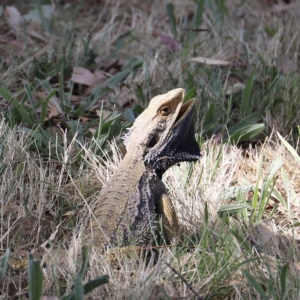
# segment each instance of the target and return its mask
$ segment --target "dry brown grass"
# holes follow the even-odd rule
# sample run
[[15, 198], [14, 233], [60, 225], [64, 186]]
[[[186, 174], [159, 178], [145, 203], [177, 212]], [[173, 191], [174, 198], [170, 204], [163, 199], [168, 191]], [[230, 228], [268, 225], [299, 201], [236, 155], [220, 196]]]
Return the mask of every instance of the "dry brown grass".
[[[192, 167], [186, 163], [172, 168], [167, 172], [165, 179], [176, 208], [182, 227], [182, 234], [186, 235], [183, 250], [172, 248], [160, 250], [160, 257], [157, 264], [147, 264], [142, 258], [137, 265], [135, 259], [124, 258], [120, 270], [114, 270], [105, 256], [99, 255], [96, 249], [90, 254], [91, 267], [85, 281], [90, 280], [102, 274], [110, 274], [110, 283], [101, 289], [101, 293], [108, 299], [132, 298], [155, 299], [162, 297], [186, 297], [191, 300], [194, 296], [190, 289], [164, 263], [165, 259], [185, 277], [200, 295], [214, 295], [216, 286], [211, 285], [211, 280], [215, 280], [224, 270], [225, 266], [209, 271], [212, 266], [210, 261], [205, 262], [207, 270], [204, 274], [200, 273], [204, 250], [206, 259], [215, 259], [215, 255], [210, 246], [206, 248], [204, 242], [208, 231], [215, 243], [226, 253], [226, 240], [230, 239], [234, 250], [228, 258], [228, 270], [218, 284], [224, 288], [230, 286], [235, 288], [226, 296], [230, 299], [240, 299], [240, 295], [255, 296], [250, 291], [241, 269], [229, 272], [230, 266], [248, 257], [240, 243], [230, 237], [230, 230], [242, 225], [243, 230], [248, 232], [244, 237], [251, 242], [253, 249], [270, 249], [274, 252], [264, 250], [261, 254], [253, 253], [253, 257], [258, 256], [267, 261], [267, 265], [263, 264], [255, 272], [258, 276], [271, 270], [277, 273], [278, 255], [281, 262], [289, 260], [291, 272], [298, 272], [297, 254], [286, 257], [294, 238], [289, 226], [295, 219], [297, 211], [280, 210], [272, 219], [271, 227], [263, 222], [256, 233], [250, 228], [243, 227], [248, 222], [231, 220], [229, 227], [223, 224], [217, 213], [219, 206], [229, 201], [222, 198], [225, 190], [234, 185], [241, 185], [245, 180], [256, 185], [256, 174], [263, 157], [262, 177], [275, 157], [281, 157], [285, 163], [282, 169], [286, 171], [292, 186], [298, 187], [297, 179], [298, 165], [283, 146], [270, 140], [259, 148], [246, 155], [238, 147], [226, 145], [222, 146], [208, 142], [202, 147], [202, 159]], [[76, 207], [86, 205], [85, 201], [95, 196], [96, 192], [90, 194], [81, 189], [97, 182], [101, 185], [106, 184], [120, 160], [120, 154], [116, 145], [110, 145], [114, 154], [108, 161], [98, 159], [86, 148], [85, 156], [90, 165], [89, 175], [95, 173], [98, 178], [82, 177], [80, 181], [66, 178], [78, 178], [77, 175], [71, 176], [72, 164], [67, 164], [64, 169], [57, 169], [42, 162], [39, 156], [30, 152], [26, 144], [26, 137], [18, 134], [18, 129], [10, 130], [2, 122], [0, 135], [8, 141], [4, 147], [3, 163], [7, 165], [1, 181], [1, 198], [6, 200], [2, 204], [1, 240], [2, 250], [8, 246], [21, 256], [44, 240], [45, 227], [39, 227], [39, 232], [34, 231], [30, 225], [20, 238], [9, 239], [10, 231], [19, 220], [28, 220], [28, 209], [37, 220], [47, 219], [53, 230], [64, 218], [62, 214], [76, 211]], [[64, 240], [58, 235], [50, 244], [49, 256], [53, 258], [47, 258], [48, 267], [44, 269], [44, 295], [58, 294], [63, 281], [66, 285], [66, 292], [70, 292], [73, 286], [76, 269], [76, 262], [81, 251], [80, 241], [73, 236], [72, 246], [66, 253]], [[274, 187], [279, 190], [283, 189], [279, 173]], [[205, 203], [208, 203], [209, 223], [205, 224]], [[71, 230], [67, 230], [69, 237], [79, 232], [76, 226]], [[89, 295], [89, 299], [98, 299], [99, 289]], [[18, 287], [19, 294], [26, 293], [24, 288]], [[59, 225], [60, 230], [66, 227], [65, 222]], [[52, 269], [48, 266], [59, 259]], [[265, 226], [269, 232], [267, 238], [264, 231]], [[184, 250], [193, 245], [196, 249]], [[283, 234], [287, 237], [282, 243]], [[62, 253], [54, 249], [63, 249]], [[64, 193], [66, 185], [68, 193]], [[283, 242], [287, 245], [283, 250]], [[273, 202], [279, 203], [274, 197]], [[274, 260], [274, 266], [269, 262]]]
[[[250, 270], [255, 278], [274, 299], [283, 299], [278, 282], [280, 278], [280, 266], [289, 264], [288, 286], [292, 289], [285, 299], [296, 299], [299, 291], [299, 255], [298, 251], [299, 227], [290, 226], [299, 222], [300, 205], [299, 165], [274, 134], [258, 148], [244, 150], [232, 145], [216, 145], [212, 140], [202, 145], [202, 159], [193, 166], [183, 164], [168, 171], [164, 178], [176, 207], [181, 222], [184, 239], [184, 247], [178, 249], [174, 247], [160, 250], [161, 256], [155, 265], [147, 264], [141, 259], [139, 265], [127, 257], [119, 270], [114, 270], [106, 259], [94, 250], [90, 253], [91, 267], [85, 280], [90, 280], [102, 274], [110, 274], [110, 283], [100, 290], [106, 299], [193, 299], [194, 295], [191, 290], [162, 260], [169, 262], [189, 283], [200, 295], [209, 299], [259, 299], [259, 295], [245, 277], [244, 270]], [[166, 1], [129, 2], [109, 1], [98, 3], [87, 1], [74, 19], [68, 2], [55, 12], [55, 30], [47, 34], [41, 24], [28, 24], [27, 31], [10, 28], [5, 18], [0, 19], [0, 33], [1, 37], [21, 42], [18, 47], [9, 42], [0, 44], [1, 60], [1, 71], [0, 78], [13, 92], [24, 93], [21, 83], [23, 77], [30, 80], [35, 59], [50, 57], [53, 50], [58, 60], [66, 42], [62, 37], [67, 28], [76, 27], [77, 34], [86, 37], [91, 33], [91, 46], [98, 54], [95, 69], [100, 68], [106, 63], [102, 59], [111, 52], [121, 34], [131, 30], [135, 39], [119, 51], [119, 57], [123, 62], [135, 56], [143, 56], [145, 63], [135, 76], [129, 75], [123, 84], [115, 88], [104, 100], [117, 99], [121, 103], [138, 102], [135, 91], [138, 84], [145, 87], [148, 98], [160, 91], [183, 85], [183, 70], [188, 67], [192, 75], [198, 66], [188, 60], [198, 56], [232, 61], [235, 72], [221, 75], [222, 90], [237, 83], [245, 83], [254, 67], [258, 69], [259, 80], [263, 86], [269, 79], [264, 74], [262, 60], [269, 67], [275, 66], [283, 71], [282, 78], [288, 86], [297, 76], [298, 56], [300, 42], [297, 1], [288, 9], [283, 2], [269, 1], [248, 1], [238, 8], [239, 1], [226, 1], [229, 17], [224, 19], [222, 26], [215, 26], [214, 8], [206, 8], [201, 27], [210, 29], [209, 33], [200, 33], [183, 52], [173, 51], [163, 43], [158, 34], [172, 36], [165, 8]], [[121, 155], [115, 144], [111, 145], [112, 157], [96, 157], [91, 149], [83, 146], [84, 160], [79, 164], [71, 154], [73, 140], [65, 144], [65, 151], [58, 161], [53, 161], [49, 155], [48, 159], [31, 150], [28, 137], [20, 126], [10, 130], [2, 120], [0, 127], [0, 145], [4, 148], [1, 163], [5, 167], [0, 180], [0, 209], [1, 213], [0, 236], [1, 255], [8, 246], [13, 250], [16, 257], [24, 258], [28, 251], [44, 241], [58, 228], [56, 238], [50, 241], [50, 253], [55, 259], [60, 255], [55, 251], [61, 248], [65, 254], [66, 244], [61, 241], [72, 237], [72, 249], [56, 267], [43, 269], [44, 279], [44, 295], [69, 293], [73, 287], [77, 261], [81, 246], [76, 237], [80, 220], [76, 213], [98, 194], [102, 185], [106, 184], [120, 161]], [[272, 193], [263, 218], [257, 228], [248, 222], [249, 215], [245, 212], [237, 219], [221, 220], [217, 213], [221, 204], [236, 203], [236, 197], [225, 200], [223, 192], [234, 186], [261, 186], [262, 179], [267, 177], [270, 165], [277, 158], [282, 158], [283, 166], [277, 174], [274, 187], [287, 203], [283, 205], [277, 194]], [[297, 107], [298, 89], [282, 90], [272, 96], [283, 100], [276, 115], [270, 110], [265, 117], [265, 123], [270, 132], [274, 128], [282, 132], [289, 133], [291, 129], [290, 115]], [[181, 25], [185, 17], [192, 18], [195, 10], [194, 1], [173, 1], [177, 23]], [[72, 66], [76, 64], [84, 47], [82, 39], [75, 37], [72, 55]], [[16, 295], [27, 295], [20, 273], [16, 272], [14, 279]], [[198, 89], [199, 95], [209, 80], [209, 74], [203, 71], [202, 77], [194, 80], [203, 83]], [[23, 16], [32, 6], [24, 4], [18, 7]], [[253, 191], [242, 194], [244, 202], [253, 198]], [[7, 300], [9, 287], [4, 286], [0, 297]], [[219, 99], [216, 91], [209, 90], [210, 101]], [[89, 299], [99, 299], [99, 289], [89, 295]], [[200, 104], [197, 120], [198, 126], [203, 118]], [[247, 259], [254, 259], [238, 268], [233, 267]], [[18, 225], [24, 230], [13, 239], [11, 233], [21, 229]], [[232, 230], [242, 236], [240, 241], [232, 235]], [[27, 34], [31, 30], [41, 35], [40, 37]], [[252, 248], [248, 252], [242, 242], [247, 243]], [[267, 220], [276, 205], [279, 209]], [[206, 223], [205, 204], [207, 204], [208, 219]], [[15, 272], [9, 269], [9, 276], [14, 276]], [[109, 110], [114, 106], [105, 101]], [[49, 145], [51, 151], [55, 151], [55, 145]], [[4, 108], [8, 104], [2, 100], [1, 104]], [[293, 123], [300, 124], [297, 116]], [[59, 80], [52, 78], [54, 86]], [[116, 71], [109, 69], [110, 76]], [[170, 72], [175, 81], [170, 81]], [[292, 76], [284, 78], [287, 73]]]

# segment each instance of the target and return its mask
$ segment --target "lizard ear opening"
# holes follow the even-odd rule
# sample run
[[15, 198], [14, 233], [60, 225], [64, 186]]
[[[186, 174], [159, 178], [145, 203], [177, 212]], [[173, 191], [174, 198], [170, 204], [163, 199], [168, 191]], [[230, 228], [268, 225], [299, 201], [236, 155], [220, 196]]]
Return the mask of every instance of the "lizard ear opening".
[[152, 148], [153, 147], [157, 144], [157, 140], [155, 136], [150, 140], [150, 141], [147, 146], [148, 148]]

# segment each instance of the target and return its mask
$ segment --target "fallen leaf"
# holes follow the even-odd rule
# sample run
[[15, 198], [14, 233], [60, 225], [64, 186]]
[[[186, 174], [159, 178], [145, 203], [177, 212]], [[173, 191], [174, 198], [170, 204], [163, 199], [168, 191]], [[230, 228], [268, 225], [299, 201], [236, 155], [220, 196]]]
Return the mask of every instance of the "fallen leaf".
[[89, 128], [89, 132], [91, 132], [94, 136], [97, 131], [95, 128]]
[[89, 86], [86, 90], [84, 94], [87, 96], [90, 95], [95, 88], [101, 86], [107, 78], [105, 75], [104, 78], [100, 79], [98, 79]]
[[89, 122], [91, 119], [91, 118], [81, 116], [80, 118], [79, 116], [79, 118], [81, 124], [85, 124]]
[[268, 243], [271, 238], [274, 237], [275, 234], [272, 229], [267, 223], [263, 222], [262, 222], [257, 225], [257, 231], [258, 235], [256, 236], [257, 238], [258, 243], [261, 247]]
[[163, 44], [167, 45], [171, 50], [176, 51], [180, 51], [182, 47], [181, 46], [180, 42], [178, 41], [174, 38], [170, 36], [162, 34], [159, 34], [160, 37]]
[[25, 47], [25, 45], [21, 42], [17, 40], [13, 39], [0, 39], [0, 43], [7, 44], [11, 44], [11, 45], [19, 50], [23, 50]]
[[21, 15], [17, 8], [14, 6], [7, 6], [6, 9], [7, 15], [8, 13], [7, 21], [10, 27], [15, 30], [18, 30], [19, 26], [23, 20]]
[[251, 230], [251, 234], [254, 239], [255, 243], [259, 246], [260, 251], [261, 251], [267, 254], [274, 255], [279, 247], [282, 249], [288, 250], [290, 248], [291, 244], [291, 237], [287, 237], [287, 236], [274, 231], [272, 227], [271, 220], [267, 221], [263, 221], [257, 225], [255, 229], [254, 228]]
[[107, 79], [107, 77], [102, 71], [96, 70], [95, 69], [94, 74], [97, 79], [98, 80], [103, 79]]
[[281, 73], [286, 74], [291, 72], [295, 72], [297, 69], [297, 64], [292, 61], [288, 56], [284, 55], [281, 59], [278, 68]]
[[57, 106], [52, 104], [50, 108], [50, 110], [47, 120], [49, 120], [53, 118], [58, 116], [59, 114], [59, 112]]
[[74, 83], [90, 86], [92, 85], [99, 80], [105, 80], [106, 78], [106, 76], [100, 71], [95, 71], [95, 73], [93, 73], [87, 69], [82, 67], [75, 66], [74, 68], [73, 66], [73, 73], [71, 79]]
[[245, 84], [244, 84], [240, 82], [237, 82], [233, 84], [228, 86], [226, 89], [225, 94], [227, 96], [229, 96], [245, 89]]
[[108, 110], [101, 110], [97, 109], [96, 112], [97, 116], [102, 118], [103, 120], [107, 120], [112, 114], [112, 112]]
[[82, 100], [86, 98], [86, 96], [84, 95], [70, 95], [70, 98], [69, 98], [72, 103], [75, 104], [79, 105], [82, 101]]
[[74, 216], [75, 214], [75, 212], [73, 211], [69, 211], [65, 213], [64, 212], [63, 216]]
[[55, 96], [54, 96], [50, 98], [49, 102], [52, 106], [56, 106], [56, 107], [60, 114], [63, 114], [64, 113], [62, 109], [61, 110], [60, 100]]
[[266, 12], [265, 14], [274, 14], [283, 12], [287, 11], [292, 10], [297, 12], [299, 8], [299, 3], [289, 3], [291, 4], [281, 5], [274, 5], [272, 9]]
[[74, 83], [76, 83], [90, 86], [94, 81], [95, 83], [95, 75], [90, 71], [89, 70], [82, 67], [73, 67], [73, 73], [71, 79]]
[[231, 62], [217, 59], [212, 59], [204, 57], [199, 56], [199, 57], [192, 58], [191, 61], [193, 61], [209, 65], [213, 65], [226, 66], [231, 64]]

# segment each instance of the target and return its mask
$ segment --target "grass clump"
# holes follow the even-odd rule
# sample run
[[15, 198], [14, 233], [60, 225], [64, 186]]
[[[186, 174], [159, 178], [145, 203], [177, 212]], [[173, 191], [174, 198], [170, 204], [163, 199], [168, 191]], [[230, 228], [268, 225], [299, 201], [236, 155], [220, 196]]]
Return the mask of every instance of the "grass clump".
[[[109, 274], [110, 283], [101, 287], [102, 298], [167, 299], [178, 297], [212, 299], [299, 299], [299, 175], [299, 115], [296, 110], [299, 106], [298, 37], [297, 3], [226, 1], [186, 1], [142, 3], [133, 0], [125, 3], [109, 2], [96, 4], [89, 2], [45, 2], [41, 4], [30, 1], [0, 6], [0, 135], [1, 257], [0, 281], [2, 297], [28, 296], [22, 273], [8, 268], [8, 247], [21, 261], [30, 250], [47, 241], [49, 249], [65, 249], [62, 236], [74, 236], [74, 248], [64, 260], [65, 269], [59, 264], [47, 271], [31, 260], [40, 276], [43, 272], [43, 295], [82, 298], [86, 287], [102, 274]], [[125, 258], [120, 270], [114, 270], [102, 256], [92, 250], [89, 255], [90, 266], [86, 272], [77, 274], [76, 254], [82, 248], [76, 237], [76, 214], [95, 197], [117, 167], [124, 151], [120, 137], [147, 105], [152, 96], [183, 86], [187, 92], [186, 99], [196, 97], [195, 129], [202, 151], [202, 159], [194, 165], [182, 164], [169, 170], [164, 177], [181, 222], [183, 241], [181, 247], [162, 247], [156, 266], [141, 261], [138, 267], [129, 258]], [[90, 298], [99, 299], [99, 288], [89, 294]], [[39, 286], [36, 296], [40, 298], [41, 290]]]

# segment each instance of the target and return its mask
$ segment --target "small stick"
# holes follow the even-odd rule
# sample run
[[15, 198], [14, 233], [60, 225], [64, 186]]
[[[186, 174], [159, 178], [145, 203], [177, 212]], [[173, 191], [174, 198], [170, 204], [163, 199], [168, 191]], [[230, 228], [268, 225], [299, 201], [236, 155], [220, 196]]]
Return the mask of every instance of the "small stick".
[[186, 285], [190, 290], [197, 298], [199, 300], [203, 300], [203, 299], [193, 288], [179, 272], [174, 268], [166, 261], [162, 258], [162, 261], [177, 275]]

